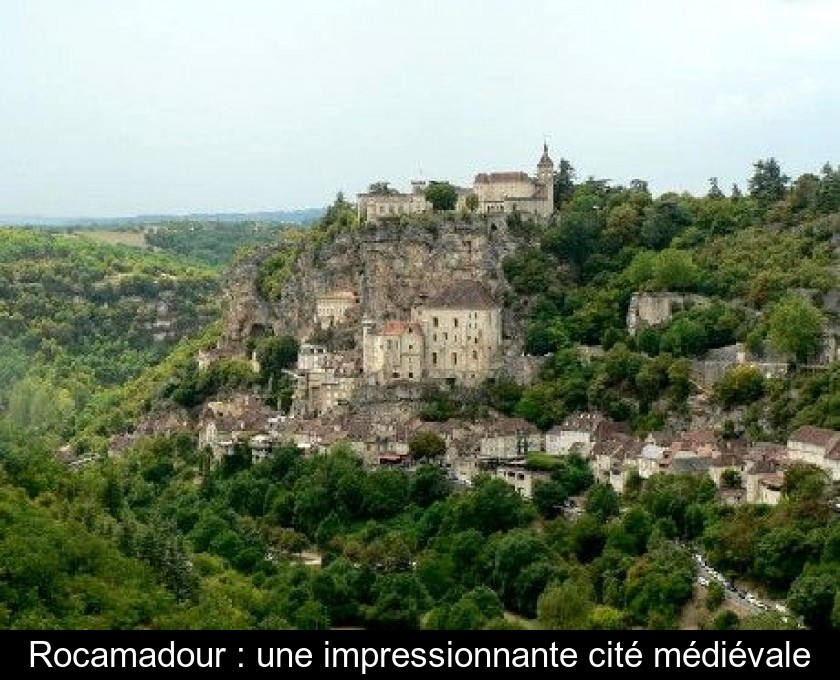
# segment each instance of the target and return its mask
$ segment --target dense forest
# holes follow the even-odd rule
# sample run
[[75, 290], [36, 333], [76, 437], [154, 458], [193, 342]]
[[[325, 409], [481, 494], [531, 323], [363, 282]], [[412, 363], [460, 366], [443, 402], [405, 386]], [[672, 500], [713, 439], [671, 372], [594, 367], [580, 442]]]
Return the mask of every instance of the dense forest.
[[1, 229], [0, 234], [0, 405], [7, 420], [34, 433], [67, 434], [76, 413], [103, 389], [122, 384], [165, 359], [178, 341], [205, 328], [219, 313], [217, 302], [218, 275], [205, 267], [187, 264], [165, 254], [18, 229]]
[[[324, 628], [329, 627], [473, 629], [526, 628], [582, 629], [669, 628], [679, 625], [681, 612], [694, 593], [695, 564], [687, 545], [697, 545], [721, 571], [756, 584], [769, 594], [787, 598], [788, 605], [810, 628], [840, 626], [840, 597], [835, 593], [840, 566], [840, 525], [824, 501], [827, 481], [809, 468], [787, 475], [787, 500], [775, 508], [719, 505], [711, 479], [663, 474], [633, 485], [621, 499], [608, 487], [594, 483], [586, 461], [573, 456], [554, 471], [550, 485], [532, 504], [499, 479], [477, 478], [472, 489], [454, 491], [440, 466], [424, 464], [414, 471], [364, 469], [354, 455], [338, 446], [330, 455], [306, 458], [292, 446], [253, 466], [245, 453], [231, 456], [211, 472], [189, 436], [149, 439], [124, 458], [69, 474], [50, 455], [7, 427], [1, 435], [0, 520], [0, 626], [15, 628]], [[771, 612], [739, 619], [710, 595], [698, 624], [712, 628], [793, 628], [796, 622]], [[573, 520], [557, 515], [557, 499], [582, 494], [585, 511]], [[320, 567], [309, 566], [292, 557], [307, 548], [319, 557]]]
[[[470, 488], [454, 486], [431, 460], [413, 470], [367, 469], [340, 444], [326, 456], [308, 457], [288, 446], [258, 465], [242, 450], [213, 468], [190, 434], [146, 438], [124, 454], [71, 472], [54, 458], [57, 442], [72, 440], [83, 450], [100, 452], [111, 434], [127, 431], [147, 411], [168, 406], [190, 409], [227, 390], [269, 387], [237, 360], [222, 361], [200, 377], [194, 367], [195, 352], [214, 345], [218, 267], [243, 246], [271, 243], [277, 235], [259, 232], [240, 240], [178, 229], [156, 231], [160, 253], [11, 229], [0, 235], [0, 628], [440, 628], [660, 629], [681, 626], [687, 606], [697, 608], [696, 625], [712, 628], [790, 628], [797, 622], [769, 612], [740, 619], [713, 597], [697, 602], [693, 551], [701, 551], [719, 571], [785, 603], [808, 628], [840, 628], [840, 523], [827, 502], [833, 493], [829, 480], [812, 468], [791, 467], [779, 506], [730, 506], [719, 502], [712, 480], [675, 474], [631, 479], [623, 496], [595, 482], [585, 460], [565, 458], [527, 502], [501, 480], [478, 476]], [[548, 357], [537, 382], [525, 388], [506, 381], [485, 385], [477, 404], [429, 403], [427, 420], [477, 416], [492, 408], [548, 428], [573, 411], [597, 409], [645, 434], [686, 413], [698, 387], [690, 378], [690, 361], [713, 349], [741, 341], [757, 356], [784, 355], [792, 368], [786, 378], [766, 379], [750, 369], [729, 371], [709, 396], [726, 433], [779, 441], [800, 423], [840, 428], [840, 368], [835, 364], [812, 370], [831, 311], [824, 304], [837, 285], [837, 252], [840, 229], [840, 172], [829, 166], [791, 182], [773, 159], [757, 162], [745, 193], [735, 186], [727, 197], [713, 179], [708, 196], [652, 195], [643, 181], [620, 187], [592, 178], [579, 183], [566, 162], [554, 183], [559, 214], [545, 225], [514, 214], [508, 226], [521, 247], [503, 265], [511, 291], [505, 303], [527, 321], [526, 352]], [[256, 284], [269, 300], [283, 287], [290, 261], [304, 242], [323, 243], [346, 229], [362, 229], [352, 205], [339, 198], [319, 224], [290, 238], [263, 262]], [[631, 294], [640, 290], [703, 294], [711, 303], [677, 313], [666, 326], [629, 336], [624, 322]], [[295, 349], [288, 338], [253, 346], [279, 373]], [[579, 498], [583, 511], [572, 517], [561, 510], [569, 497]], [[151, 341], [172, 320], [178, 332]]]

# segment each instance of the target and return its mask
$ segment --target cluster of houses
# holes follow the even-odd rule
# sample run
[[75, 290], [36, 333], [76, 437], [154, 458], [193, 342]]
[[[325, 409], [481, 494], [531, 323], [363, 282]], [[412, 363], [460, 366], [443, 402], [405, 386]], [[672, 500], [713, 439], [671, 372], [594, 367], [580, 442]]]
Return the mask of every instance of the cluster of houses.
[[199, 445], [210, 450], [215, 462], [239, 448], [250, 451], [255, 462], [266, 458], [277, 445], [293, 444], [305, 454], [321, 454], [340, 442], [349, 447], [370, 466], [410, 466], [409, 441], [420, 430], [436, 432], [447, 445], [443, 462], [453, 480], [469, 485], [475, 475], [483, 471], [509, 482], [525, 497], [531, 497], [536, 483], [549, 477], [549, 473], [533, 468], [528, 457], [535, 453], [559, 457], [577, 454], [588, 460], [596, 478], [622, 494], [630, 477], [637, 475], [644, 480], [658, 473], [707, 475], [716, 483], [725, 502], [775, 504], [781, 499], [785, 469], [795, 463], [811, 464], [825, 471], [832, 481], [840, 482], [840, 432], [809, 426], [801, 427], [791, 434], [786, 444], [750, 443], [743, 439], [725, 439], [711, 430], [695, 430], [669, 435], [654, 433], [643, 439], [634, 436], [625, 426], [597, 413], [575, 414], [545, 433], [525, 420], [500, 416], [482, 421], [423, 422], [416, 418], [389, 421], [360, 414], [326, 416], [313, 420], [277, 415], [255, 397], [243, 395], [230, 402], [209, 402], [201, 415]]

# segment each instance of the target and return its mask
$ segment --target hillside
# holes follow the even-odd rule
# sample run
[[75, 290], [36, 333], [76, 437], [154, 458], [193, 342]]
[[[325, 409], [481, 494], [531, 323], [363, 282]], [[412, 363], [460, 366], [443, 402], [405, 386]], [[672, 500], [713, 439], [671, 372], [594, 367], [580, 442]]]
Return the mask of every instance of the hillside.
[[[242, 255], [223, 280], [223, 316], [200, 332], [161, 340], [159, 358], [141, 354], [148, 367], [117, 375], [90, 373], [91, 398], [58, 428], [72, 439], [71, 472], [54, 458], [56, 424], [31, 419], [46, 410], [10, 408], [0, 422], [0, 502], [20, 507], [8, 515], [7, 568], [0, 577], [6, 625], [167, 627], [516, 629], [522, 616], [547, 629], [677, 628], [689, 602], [692, 626], [726, 628], [838, 627], [837, 489], [822, 469], [786, 459], [789, 433], [800, 424], [837, 428], [838, 366], [831, 344], [836, 323], [839, 204], [801, 200], [793, 189], [770, 203], [756, 197], [651, 196], [642, 183], [620, 188], [589, 180], [571, 187], [552, 220], [442, 213], [359, 223], [353, 206], [339, 200], [312, 230], [291, 231]], [[215, 290], [213, 274], [161, 255], [15, 231], [7, 236], [11, 318], [10, 347], [33, 334], [40, 354], [30, 373], [63, 383], [62, 365], [90, 366], [96, 353], [82, 338], [133, 338], [139, 352], [155, 329], [141, 324], [144, 302], [164, 296], [166, 280], [193, 306]], [[468, 385], [387, 371], [366, 383], [365, 332], [381, 323], [383, 348], [403, 332], [427, 333], [417, 320], [431, 303], [454, 333], [477, 333], [478, 315], [499, 313], [499, 374], [490, 380]], [[64, 604], [72, 593], [106, 587], [109, 561], [132, 575], [125, 599], [75, 610]], [[80, 576], [74, 562], [46, 562], [47, 544], [21, 541], [34, 526], [57, 543], [98, 555]], [[322, 370], [325, 390], [349, 389], [322, 413], [302, 410], [300, 384]], [[43, 605], [19, 564], [47, 563]], [[106, 312], [139, 295], [121, 330]], [[837, 433], [805, 428], [802, 433], [833, 452]], [[780, 607], [767, 612], [738, 596], [735, 584]], [[297, 368], [302, 346], [324, 358], [325, 367]], [[137, 608], [141, 589], [150, 594], [141, 617], [116, 619], [123, 606]], [[78, 304], [99, 321], [93, 329], [62, 310]], [[698, 591], [711, 565], [728, 586]], [[454, 282], [487, 295], [446, 300]], [[24, 258], [43, 269], [35, 281], [13, 266]], [[579, 439], [559, 452], [547, 443], [571, 434]], [[696, 474], [702, 446], [716, 452]], [[643, 446], [656, 448], [660, 458], [644, 458]], [[47, 318], [67, 325], [57, 334]]]
[[194, 333], [216, 318], [219, 310], [213, 298], [218, 285], [216, 275], [208, 269], [183, 263], [164, 255], [19, 229], [0, 229], [0, 403], [13, 421], [25, 427], [61, 430], [70, 418], [100, 389], [121, 384], [162, 360], [181, 339]]

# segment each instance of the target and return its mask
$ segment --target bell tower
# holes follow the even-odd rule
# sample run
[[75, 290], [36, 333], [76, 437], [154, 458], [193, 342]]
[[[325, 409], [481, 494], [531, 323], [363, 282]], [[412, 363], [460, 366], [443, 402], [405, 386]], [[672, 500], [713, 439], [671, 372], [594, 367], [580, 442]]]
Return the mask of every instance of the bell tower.
[[552, 215], [554, 211], [554, 192], [553, 188], [554, 182], [554, 164], [548, 153], [547, 141], [544, 144], [543, 153], [537, 165], [537, 180], [542, 186], [544, 193], [544, 207], [542, 214], [547, 217]]

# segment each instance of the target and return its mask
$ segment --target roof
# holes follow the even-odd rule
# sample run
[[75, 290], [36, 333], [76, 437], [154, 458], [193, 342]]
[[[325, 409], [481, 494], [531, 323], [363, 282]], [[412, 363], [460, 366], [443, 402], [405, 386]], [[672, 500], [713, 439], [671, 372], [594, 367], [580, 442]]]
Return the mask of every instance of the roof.
[[428, 300], [423, 306], [430, 308], [475, 309], [487, 309], [499, 306], [487, 286], [476, 280], [456, 280], [451, 283], [442, 291]]
[[840, 440], [840, 432], [806, 425], [795, 430], [789, 437], [789, 441], [805, 443], [823, 447], [831, 447], [836, 441]]
[[511, 172], [502, 172], [480, 173], [475, 176], [475, 183], [497, 183], [520, 182], [532, 182], [531, 178], [527, 173], [520, 171], [515, 171]]
[[777, 473], [770, 473], [761, 477], [759, 481], [760, 484], [774, 490], [781, 490], [784, 484], [784, 480], [783, 476]]
[[708, 458], [694, 457], [689, 458], [675, 458], [671, 464], [671, 472], [676, 473], [685, 473], [689, 474], [706, 472], [710, 466], [710, 461]]
[[380, 334], [388, 336], [402, 335], [411, 333], [421, 335], [423, 332], [422, 327], [419, 323], [400, 321], [388, 321], [383, 324], [381, 328]]
[[355, 301], [356, 299], [356, 294], [350, 291], [343, 290], [345, 291], [339, 291], [327, 292], [317, 296], [317, 299], [339, 299]]

